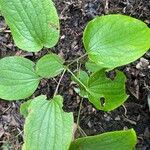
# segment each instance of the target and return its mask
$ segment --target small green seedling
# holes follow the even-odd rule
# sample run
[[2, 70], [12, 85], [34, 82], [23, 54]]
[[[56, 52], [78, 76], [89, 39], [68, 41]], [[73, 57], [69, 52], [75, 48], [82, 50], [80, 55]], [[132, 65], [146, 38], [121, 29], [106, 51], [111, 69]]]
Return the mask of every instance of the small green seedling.
[[[68, 64], [61, 58], [55, 54], [51, 53], [44, 56], [35, 63], [25, 58], [18, 56], [1, 58], [0, 63], [0, 98], [10, 101], [16, 100], [20, 100], [28, 98], [35, 92], [42, 78], [50, 79], [62, 74], [59, 81], [52, 99], [48, 100], [42, 95], [37, 97], [22, 104], [21, 109], [21, 113], [26, 119], [24, 129], [24, 139], [23, 150], [82, 150], [99, 150], [103, 149], [108, 150], [131, 150], [135, 147], [136, 141], [136, 133], [132, 130], [111, 132], [100, 135], [73, 140], [73, 114], [64, 112], [62, 108], [63, 106], [63, 99], [61, 96], [57, 95], [61, 81], [65, 73], [68, 72], [72, 75], [72, 80], [78, 84], [78, 88], [74, 90], [82, 97], [89, 100], [97, 109], [105, 111], [111, 111], [123, 104], [127, 100], [128, 96], [125, 91], [125, 86], [126, 78], [123, 72], [117, 70], [116, 67], [125, 65], [134, 61], [143, 55], [150, 47], [150, 30], [147, 25], [139, 20], [123, 15], [110, 15], [94, 18], [87, 26], [84, 32], [83, 41], [86, 52], [87, 53]], [[57, 13], [52, 1], [50, 0], [30, 0], [26, 1], [16, 0], [0, 0], [1, 10], [10, 28], [15, 42], [18, 47], [27, 51], [36, 52], [40, 50], [44, 47], [52, 47], [57, 43], [59, 36], [59, 22]], [[85, 57], [83, 56], [88, 56], [89, 60], [85, 64], [86, 70], [71, 71], [70, 66], [74, 63]], [[116, 75], [113, 80], [107, 77], [105, 73], [113, 69], [116, 71]]]

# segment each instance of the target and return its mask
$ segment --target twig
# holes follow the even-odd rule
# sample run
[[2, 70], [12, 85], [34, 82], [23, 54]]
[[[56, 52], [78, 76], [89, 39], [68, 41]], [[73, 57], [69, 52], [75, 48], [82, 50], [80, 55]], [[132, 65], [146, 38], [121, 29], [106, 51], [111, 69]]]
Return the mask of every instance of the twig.
[[84, 131], [79, 125], [78, 128], [80, 132], [82, 135], [83, 136], [87, 136], [87, 135]]
[[80, 104], [78, 113], [77, 122], [77, 129], [79, 125], [79, 123], [80, 115], [82, 107], [83, 99], [82, 97]]
[[81, 128], [79, 124], [80, 118], [81, 108], [82, 110], [83, 97], [80, 103], [78, 114], [77, 121], [77, 127], [80, 132], [82, 135], [83, 136], [87, 136], [83, 129]]
[[79, 61], [81, 59], [85, 57], [86, 55], [87, 57], [87, 53], [85, 53], [85, 54], [72, 61], [71, 63], [67, 65], [68, 67], [74, 63]]
[[65, 68], [60, 78], [55, 91], [54, 94], [54, 96], [56, 96], [58, 92], [59, 87], [62, 79], [63, 79], [63, 77], [66, 71], [66, 70]]
[[125, 117], [128, 118], [127, 115], [127, 110], [125, 106], [123, 105], [122, 105], [124, 109], [125, 112], [124, 113]]
[[109, 10], [109, 0], [105, 0], [105, 14], [108, 14]]
[[6, 112], [11, 108], [11, 104], [9, 107], [5, 109], [2, 113], [4, 114]]

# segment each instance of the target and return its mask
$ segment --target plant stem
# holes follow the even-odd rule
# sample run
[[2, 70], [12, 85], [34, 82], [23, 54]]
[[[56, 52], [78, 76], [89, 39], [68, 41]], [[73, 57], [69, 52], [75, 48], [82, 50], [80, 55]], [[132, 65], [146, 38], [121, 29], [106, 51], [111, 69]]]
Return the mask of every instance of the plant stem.
[[[81, 110], [82, 107], [83, 97], [82, 100], [80, 104], [79, 109], [77, 121], [77, 127], [80, 132], [83, 136], [88, 136], [86, 134], [83, 130], [79, 125], [79, 122]], [[88, 91], [87, 87], [79, 80], [69, 68], [67, 68], [67, 70], [79, 83], [84, 87], [86, 91]]]
[[77, 121], [77, 128], [83, 136], [87, 136], [83, 129], [81, 128], [79, 124], [80, 122], [79, 123], [80, 119], [81, 108], [82, 110], [83, 97], [80, 103], [78, 114]]
[[67, 65], [68, 67], [74, 63], [78, 61], [88, 55], [87, 54], [86, 52], [85, 54], [72, 61], [72, 62]]
[[55, 91], [54, 94], [54, 96], [53, 97], [57, 95], [60, 84], [66, 71], [66, 70], [65, 68], [60, 78]]
[[68, 68], [67, 69], [67, 70], [79, 83], [84, 87], [86, 91], [88, 91], [87, 87], [80, 81], [72, 71]]
[[77, 129], [79, 125], [80, 115], [82, 107], [83, 99], [82, 97], [80, 104], [78, 113], [77, 122]]
[[84, 131], [79, 125], [78, 128], [81, 134], [86, 137], [87, 135]]

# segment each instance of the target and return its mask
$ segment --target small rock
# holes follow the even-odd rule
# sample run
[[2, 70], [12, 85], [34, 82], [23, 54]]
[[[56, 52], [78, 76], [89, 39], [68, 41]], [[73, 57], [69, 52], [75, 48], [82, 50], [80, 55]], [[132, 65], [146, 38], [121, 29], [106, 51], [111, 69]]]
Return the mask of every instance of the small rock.
[[115, 121], [120, 121], [120, 119], [121, 121], [120, 116], [117, 116], [115, 119]]
[[143, 68], [147, 68], [149, 65], [149, 61], [147, 59], [143, 58], [141, 58], [140, 61], [136, 66], [136, 68], [142, 70]]
[[91, 122], [89, 121], [87, 125], [88, 125], [90, 129], [92, 126]]
[[110, 115], [109, 117], [108, 114], [105, 113], [104, 115], [105, 121], [108, 121], [108, 123], [111, 119]]
[[65, 39], [65, 35], [62, 35], [60, 39], [62, 40]]
[[71, 44], [71, 48], [74, 49], [77, 44], [77, 41], [75, 41]]

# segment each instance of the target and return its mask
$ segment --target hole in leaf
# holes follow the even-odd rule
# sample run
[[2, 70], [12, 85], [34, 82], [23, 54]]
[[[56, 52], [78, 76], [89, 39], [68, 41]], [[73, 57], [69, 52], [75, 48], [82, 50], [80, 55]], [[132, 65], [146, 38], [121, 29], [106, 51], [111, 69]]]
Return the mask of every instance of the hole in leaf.
[[100, 98], [100, 103], [103, 108], [105, 105], [105, 98], [103, 97]]
[[107, 78], [111, 78], [109, 79], [114, 80], [116, 76], [116, 74], [115, 70], [111, 71], [105, 73]]

